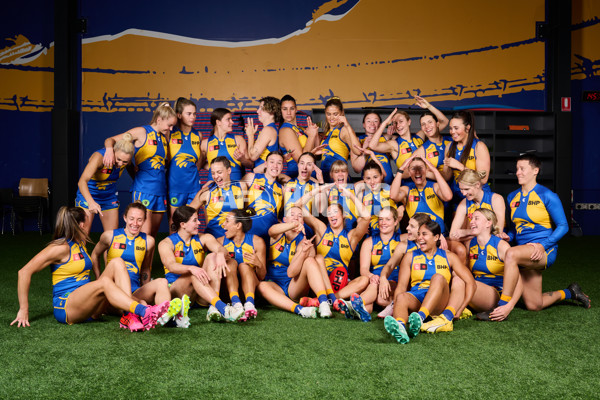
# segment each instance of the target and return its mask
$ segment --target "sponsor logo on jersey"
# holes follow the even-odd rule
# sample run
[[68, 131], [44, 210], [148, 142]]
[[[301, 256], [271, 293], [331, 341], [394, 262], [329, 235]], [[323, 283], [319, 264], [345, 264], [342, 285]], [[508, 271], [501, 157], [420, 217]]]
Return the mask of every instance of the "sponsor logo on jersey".
[[177, 139], [175, 138], [171, 140], [171, 143], [176, 144], [183, 144], [183, 141], [181, 139]]
[[214, 151], [219, 150], [220, 146], [218, 145], [211, 145], [213, 146], [209, 146], [209, 151]]
[[139, 251], [145, 251], [146, 249], [145, 247], [141, 246], [136, 246], [136, 250]]
[[75, 253], [73, 256], [73, 260], [78, 261], [78, 260], [82, 260], [84, 257], [83, 253]]
[[409, 201], [414, 202], [419, 202], [420, 200], [420, 196], [418, 196], [410, 195], [409, 197]]
[[179, 257], [183, 258], [185, 255], [184, 251], [180, 251], [182, 250], [178, 251], [175, 251], [174, 255], [176, 256], [174, 257]]
[[372, 255], [382, 255], [383, 253], [382, 249], [375, 249], [372, 251]]
[[542, 203], [540, 202], [542, 201], [536, 200], [530, 200], [528, 203], [528, 205], [531, 205], [536, 206]]
[[112, 168], [103, 168], [101, 171], [101, 173], [110, 175], [112, 172], [113, 171]]
[[427, 270], [427, 265], [423, 263], [418, 263], [414, 264], [414, 270]]
[[126, 244], [124, 243], [114, 243], [113, 246], [114, 250], [115, 249], [123, 250], [126, 249]]

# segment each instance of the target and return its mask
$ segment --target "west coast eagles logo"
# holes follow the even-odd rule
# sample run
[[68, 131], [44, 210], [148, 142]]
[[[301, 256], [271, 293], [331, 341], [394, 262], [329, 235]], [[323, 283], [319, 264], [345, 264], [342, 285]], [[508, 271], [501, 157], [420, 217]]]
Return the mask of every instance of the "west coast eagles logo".
[[174, 160], [178, 168], [187, 168], [189, 163], [190, 164], [195, 164], [195, 158], [188, 154], [178, 154], [175, 158]]
[[150, 159], [150, 162], [151, 168], [160, 170], [164, 168], [164, 157], [163, 157], [156, 155]]

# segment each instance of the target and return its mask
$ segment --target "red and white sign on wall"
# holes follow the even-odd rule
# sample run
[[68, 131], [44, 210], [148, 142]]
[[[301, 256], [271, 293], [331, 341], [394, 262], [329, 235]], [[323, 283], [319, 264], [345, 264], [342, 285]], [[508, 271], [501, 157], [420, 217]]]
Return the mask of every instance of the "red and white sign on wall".
[[561, 100], [561, 111], [566, 112], [571, 112], [571, 97], [562, 97]]

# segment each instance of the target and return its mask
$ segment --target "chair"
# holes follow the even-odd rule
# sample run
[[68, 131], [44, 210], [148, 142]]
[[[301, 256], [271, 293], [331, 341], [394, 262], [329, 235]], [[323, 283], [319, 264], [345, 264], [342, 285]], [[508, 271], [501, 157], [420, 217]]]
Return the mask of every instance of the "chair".
[[28, 178], [21, 178], [19, 185], [19, 196], [13, 197], [13, 208], [11, 221], [14, 233], [14, 228], [16, 219], [22, 220], [27, 216], [33, 214], [37, 214], [38, 227], [41, 236], [43, 232], [44, 218], [44, 211], [49, 210], [49, 196], [50, 192], [47, 178], [34, 179]]
[[[11, 222], [12, 215], [13, 201], [13, 190], [9, 188], [2, 188], [0, 191], [0, 205], [2, 208], [2, 227], [1, 231], [3, 235], [4, 233], [5, 218], [8, 210], [9, 222]], [[11, 229], [14, 234], [14, 229], [11, 223]]]

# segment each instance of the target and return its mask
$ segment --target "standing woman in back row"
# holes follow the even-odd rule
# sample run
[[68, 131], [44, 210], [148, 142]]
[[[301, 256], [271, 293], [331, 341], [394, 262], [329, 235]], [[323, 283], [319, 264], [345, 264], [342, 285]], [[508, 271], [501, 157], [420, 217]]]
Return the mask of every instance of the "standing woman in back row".
[[156, 237], [163, 215], [167, 207], [167, 195], [165, 162], [167, 137], [177, 121], [176, 114], [169, 104], [165, 102], [159, 105], [154, 112], [150, 125], [133, 128], [124, 133], [105, 139], [106, 152], [103, 160], [106, 166], [113, 165], [115, 156], [113, 148], [114, 144], [120, 140], [128, 133], [133, 136], [135, 148], [135, 174], [132, 189], [132, 202], [141, 201], [147, 209], [147, 218], [142, 228], [143, 232]]
[[248, 143], [248, 155], [250, 160], [254, 161], [254, 172], [260, 173], [264, 173], [266, 166], [265, 164], [267, 156], [271, 153], [279, 151], [279, 129], [278, 124], [282, 121], [280, 100], [271, 96], [267, 96], [260, 99], [257, 111], [258, 119], [263, 126], [263, 128], [255, 141], [255, 136], [257, 129], [252, 118], [248, 118], [245, 129]]
[[168, 181], [168, 196], [170, 213], [169, 217], [171, 218], [176, 208], [182, 205], [189, 205], [201, 187], [200, 182], [200, 178], [198, 169], [202, 162], [200, 145], [202, 140], [202, 134], [193, 128], [193, 124], [196, 118], [196, 106], [191, 100], [181, 97], [177, 101], [175, 107], [178, 120], [178, 125], [170, 135], [168, 149], [168, 167], [167, 171]]

